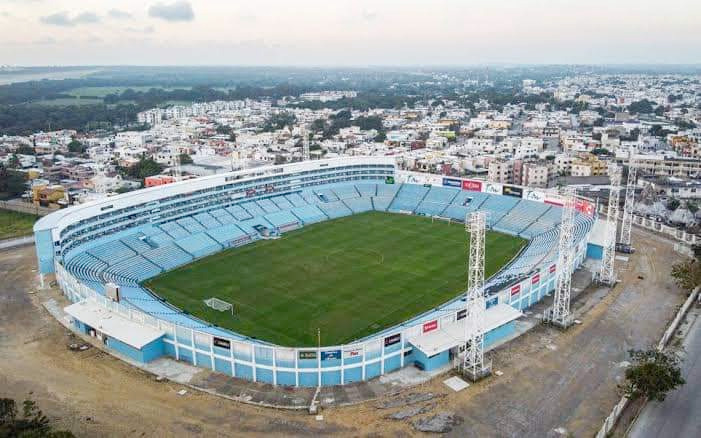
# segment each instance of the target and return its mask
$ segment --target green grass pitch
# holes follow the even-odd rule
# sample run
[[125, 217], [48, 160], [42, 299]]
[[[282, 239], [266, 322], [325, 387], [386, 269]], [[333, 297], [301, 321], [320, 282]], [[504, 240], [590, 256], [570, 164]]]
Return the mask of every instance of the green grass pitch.
[[[281, 345], [297, 347], [317, 345], [317, 328], [321, 333], [321, 343], [328, 346], [346, 343], [393, 325], [448, 301], [463, 291], [466, 286], [468, 237], [462, 223], [432, 222], [430, 218], [384, 213], [370, 212], [311, 225], [285, 234], [281, 239], [260, 241], [212, 255], [149, 280], [145, 285], [174, 305], [204, 320], [239, 333]], [[495, 273], [527, 243], [524, 239], [489, 231], [486, 236], [486, 276]], [[237, 315], [208, 308], [202, 300], [215, 297], [234, 303]]]

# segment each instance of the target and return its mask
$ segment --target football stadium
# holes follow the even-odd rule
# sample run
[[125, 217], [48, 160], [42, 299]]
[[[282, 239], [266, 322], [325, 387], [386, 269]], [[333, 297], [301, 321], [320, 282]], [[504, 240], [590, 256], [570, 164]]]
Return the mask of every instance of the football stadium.
[[[558, 271], [558, 240], [563, 198], [553, 191], [400, 170], [392, 157], [354, 157], [302, 162], [220, 174], [126, 193], [57, 211], [41, 219], [34, 227], [40, 274], [53, 277], [72, 304], [65, 308], [76, 331], [99, 338], [110, 351], [131, 361], [146, 363], [164, 356], [235, 377], [275, 385], [305, 386], [336, 385], [371, 379], [408, 365], [430, 372], [453, 363], [465, 346], [464, 328], [469, 238], [464, 221], [473, 212], [485, 212], [487, 229], [484, 249], [486, 309], [481, 323], [485, 348], [513, 335], [521, 312], [553, 292]], [[577, 198], [573, 233], [574, 267], [598, 250], [588, 244], [596, 208], [589, 200]]]

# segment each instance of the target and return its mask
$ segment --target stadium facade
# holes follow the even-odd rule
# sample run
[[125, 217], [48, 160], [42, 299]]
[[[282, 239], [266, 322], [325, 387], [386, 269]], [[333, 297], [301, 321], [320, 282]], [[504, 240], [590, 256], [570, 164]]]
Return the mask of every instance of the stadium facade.
[[[64, 308], [78, 331], [100, 338], [109, 349], [136, 362], [146, 362], [166, 356], [243, 379], [279, 385], [308, 386], [345, 384], [370, 379], [412, 364], [429, 371], [450, 363], [464, 346], [465, 303], [462, 296], [400, 324], [345, 345], [300, 348], [279, 346], [221, 329], [177, 309], [141, 286], [144, 280], [216, 252], [322, 221], [371, 210], [439, 217], [462, 222], [470, 211], [486, 211], [489, 229], [529, 239], [528, 245], [508, 264], [486, 282], [486, 315], [483, 321], [486, 347], [514, 334], [515, 322], [524, 311], [554, 290], [557, 271], [557, 245], [562, 199], [554, 192], [453, 177], [400, 171], [391, 157], [353, 157], [263, 167], [202, 178], [131, 192], [54, 212], [38, 221], [34, 228], [39, 269], [42, 276], [52, 274], [72, 304]], [[596, 208], [589, 200], [577, 199], [573, 246], [576, 267], [585, 259]], [[118, 296], [107, 284], [119, 285]]]

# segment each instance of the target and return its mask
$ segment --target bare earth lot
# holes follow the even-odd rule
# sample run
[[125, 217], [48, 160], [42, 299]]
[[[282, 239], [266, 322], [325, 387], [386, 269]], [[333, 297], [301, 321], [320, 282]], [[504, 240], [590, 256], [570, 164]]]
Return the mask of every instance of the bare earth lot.
[[[41, 302], [59, 295], [54, 291], [27, 292], [36, 290], [34, 247], [27, 247], [0, 254], [0, 395], [22, 399], [30, 394], [61, 428], [69, 428], [79, 436], [230, 436], [253, 435], [277, 436], [324, 435], [361, 436], [407, 436], [416, 434], [409, 421], [386, 420], [386, 415], [397, 410], [377, 410], [374, 401], [351, 407], [324, 410], [323, 422], [302, 413], [257, 408], [190, 391], [184, 396], [177, 396], [180, 385], [156, 382], [154, 378], [94, 349], [78, 353], [66, 349], [72, 337], [41, 308]], [[574, 306], [587, 309], [581, 324], [564, 333], [545, 327], [539, 327], [493, 353], [494, 368], [504, 372], [457, 394], [448, 392], [439, 379], [410, 391], [445, 395], [417, 417], [452, 411], [465, 420], [453, 429], [451, 435], [483, 437], [559, 436], [566, 431], [576, 436], [591, 437], [618, 398], [615, 386], [623, 371], [621, 365], [629, 348], [647, 346], [656, 342], [683, 299], [683, 294], [673, 283], [668, 274], [671, 265], [677, 257], [670, 243], [645, 234], [645, 249], [632, 256], [623, 275], [624, 282], [608, 293], [594, 288], [583, 293]], [[643, 238], [636, 229], [634, 238], [641, 242]]]

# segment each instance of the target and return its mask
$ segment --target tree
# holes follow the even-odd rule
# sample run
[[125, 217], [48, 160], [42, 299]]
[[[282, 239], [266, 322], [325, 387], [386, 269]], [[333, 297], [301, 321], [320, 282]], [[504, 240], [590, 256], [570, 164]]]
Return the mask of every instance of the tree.
[[13, 399], [5, 398], [0, 398], [0, 436], [5, 437], [61, 438], [69, 438], [74, 436], [71, 432], [65, 431], [53, 431], [50, 424], [49, 420], [38, 407], [34, 401], [28, 400], [24, 401], [22, 407], [22, 416], [20, 417], [17, 411], [16, 403]]
[[653, 113], [655, 108], [653, 103], [646, 99], [642, 99], [642, 100], [631, 103], [628, 108], [631, 113], [637, 113], [648, 114]]
[[384, 142], [386, 139], [386, 133], [382, 132], [380, 132], [374, 139], [375, 142]]
[[192, 164], [193, 162], [193, 158], [192, 160], [191, 156], [186, 153], [181, 153], [179, 156], [179, 161], [181, 165], [188, 164]]
[[683, 289], [690, 290], [692, 289], [701, 283], [701, 265], [695, 259], [690, 261], [684, 261], [673, 265], [671, 274], [674, 279], [676, 284]]
[[24, 175], [19, 172], [11, 170], [0, 164], [0, 194], [9, 197], [14, 197], [23, 193], [25, 188], [25, 182]]
[[21, 163], [19, 159], [16, 154], [13, 154], [9, 157], [8, 162], [8, 167], [13, 169], [17, 169], [21, 167]]
[[142, 156], [139, 162], [125, 169], [119, 169], [121, 173], [129, 177], [142, 180], [149, 176], [160, 174], [164, 167], [160, 164], [151, 158], [147, 158]]
[[217, 125], [215, 129], [216, 133], [219, 134], [230, 135], [232, 131], [232, 128], [228, 126], [224, 125]]
[[674, 198], [670, 198], [667, 203], [666, 208], [669, 210], [674, 211], [679, 207], [681, 203], [678, 199]]
[[68, 150], [70, 153], [77, 154], [81, 154], [85, 152], [85, 148], [83, 144], [75, 139], [71, 139], [73, 140], [68, 144]]
[[28, 145], [20, 145], [15, 152], [18, 154], [25, 155], [35, 155], [35, 151], [33, 147]]
[[686, 383], [681, 374], [681, 370], [679, 366], [680, 359], [675, 353], [660, 351], [656, 349], [648, 350], [629, 350], [629, 354], [633, 363], [625, 372], [626, 381], [621, 387], [625, 396], [632, 400], [643, 397], [648, 400], [661, 401], [665, 399], [668, 392]]

